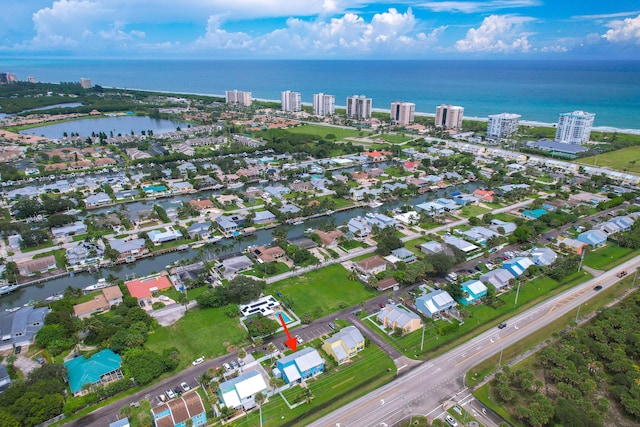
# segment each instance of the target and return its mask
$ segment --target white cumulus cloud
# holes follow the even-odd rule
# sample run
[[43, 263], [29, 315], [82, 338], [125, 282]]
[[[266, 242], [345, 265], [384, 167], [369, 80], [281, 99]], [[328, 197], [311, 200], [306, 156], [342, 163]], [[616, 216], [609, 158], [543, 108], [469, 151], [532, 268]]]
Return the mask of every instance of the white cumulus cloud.
[[627, 18], [623, 20], [614, 20], [609, 23], [610, 29], [601, 37], [611, 42], [619, 42], [623, 43], [630, 42], [640, 45], [640, 14], [636, 18]]
[[532, 21], [534, 18], [511, 15], [492, 15], [485, 18], [480, 26], [476, 28], [469, 29], [464, 39], [458, 40], [455, 44], [455, 48], [461, 52], [498, 52], [502, 53], [517, 52], [527, 52], [531, 50], [531, 46], [528, 39], [530, 33], [522, 32], [522, 27], [524, 23]]
[[211, 50], [237, 47], [265, 54], [284, 54], [291, 57], [338, 56], [358, 56], [373, 53], [391, 53], [408, 52], [414, 49], [422, 50], [432, 44], [446, 27], [440, 27], [432, 30], [429, 34], [416, 30], [417, 24], [416, 19], [410, 8], [404, 14], [393, 8], [385, 12], [374, 14], [368, 23], [361, 15], [349, 13], [326, 20], [319, 19], [311, 21], [295, 18], [289, 18], [286, 23], [286, 27], [277, 29], [266, 34], [253, 37], [245, 33], [229, 32], [222, 29], [220, 18], [210, 19], [206, 34], [194, 44], [194, 48]]

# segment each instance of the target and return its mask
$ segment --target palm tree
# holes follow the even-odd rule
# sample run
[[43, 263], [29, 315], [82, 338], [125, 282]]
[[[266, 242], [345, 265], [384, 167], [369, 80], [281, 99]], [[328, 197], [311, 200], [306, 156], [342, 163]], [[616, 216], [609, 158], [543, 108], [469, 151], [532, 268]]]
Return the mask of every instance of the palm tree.
[[275, 345], [272, 342], [267, 345], [267, 351], [270, 353], [271, 357], [271, 363], [273, 363], [273, 356], [277, 349]]
[[259, 392], [255, 394], [254, 399], [255, 403], [259, 406], [259, 408], [260, 426], [262, 427], [262, 405], [266, 399], [266, 396], [261, 392]]

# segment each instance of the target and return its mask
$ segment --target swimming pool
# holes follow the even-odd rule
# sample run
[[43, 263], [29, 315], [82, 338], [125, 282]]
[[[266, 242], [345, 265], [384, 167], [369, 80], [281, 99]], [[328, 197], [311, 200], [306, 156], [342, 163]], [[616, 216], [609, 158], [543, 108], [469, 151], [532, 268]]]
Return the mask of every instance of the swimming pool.
[[280, 315], [282, 315], [282, 317], [285, 323], [289, 323], [291, 320], [287, 315], [287, 314], [281, 311], [275, 313], [276, 317], [276, 318], [279, 322], [280, 318]]

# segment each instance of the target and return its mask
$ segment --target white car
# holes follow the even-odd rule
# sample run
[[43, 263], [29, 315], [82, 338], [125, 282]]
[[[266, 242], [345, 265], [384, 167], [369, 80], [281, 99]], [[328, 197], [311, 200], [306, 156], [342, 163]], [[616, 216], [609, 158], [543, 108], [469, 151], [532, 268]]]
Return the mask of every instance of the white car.
[[190, 390], [190, 386], [185, 382], [182, 382], [181, 385], [182, 389], [186, 392]]
[[299, 343], [303, 343], [304, 340], [303, 339], [300, 335], [297, 335], [295, 336], [297, 343], [301, 344]]
[[172, 399], [176, 397], [176, 396], [173, 390], [169, 389], [165, 391], [165, 393], [169, 399]]
[[198, 365], [204, 362], [205, 358], [206, 357], [202, 356], [193, 361], [192, 364], [194, 366]]
[[165, 295], [158, 296], [159, 300], [166, 302], [166, 301], [170, 301], [170, 298]]
[[458, 425], [457, 421], [451, 416], [450, 415], [446, 415], [445, 419], [448, 424], [449, 424], [453, 427], [457, 427]]

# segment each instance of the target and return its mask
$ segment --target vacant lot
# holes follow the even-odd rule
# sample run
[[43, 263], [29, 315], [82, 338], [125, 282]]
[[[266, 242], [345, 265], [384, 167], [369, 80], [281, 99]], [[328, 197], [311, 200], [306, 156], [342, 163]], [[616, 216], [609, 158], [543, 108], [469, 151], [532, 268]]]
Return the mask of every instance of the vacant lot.
[[293, 309], [299, 316], [308, 312], [314, 314], [315, 319], [349, 306], [356, 305], [376, 295], [376, 291], [358, 281], [348, 280], [348, 273], [342, 265], [336, 264], [319, 269], [297, 277], [291, 278], [269, 285], [264, 294], [275, 294], [279, 291], [282, 295], [290, 297], [294, 304]]
[[640, 173], [640, 146], [635, 146], [626, 148], [594, 156], [584, 158], [576, 160], [576, 162], [589, 165], [596, 165], [602, 167], [608, 167], [612, 169], [637, 173]]
[[[337, 127], [305, 124], [304, 125], [288, 129], [286, 130], [292, 133], [313, 135], [325, 139], [335, 139], [340, 140], [349, 137], [361, 137], [370, 135], [370, 132], [347, 129]], [[327, 138], [327, 135], [334, 135], [336, 138]]]

